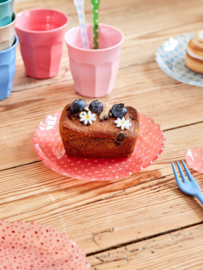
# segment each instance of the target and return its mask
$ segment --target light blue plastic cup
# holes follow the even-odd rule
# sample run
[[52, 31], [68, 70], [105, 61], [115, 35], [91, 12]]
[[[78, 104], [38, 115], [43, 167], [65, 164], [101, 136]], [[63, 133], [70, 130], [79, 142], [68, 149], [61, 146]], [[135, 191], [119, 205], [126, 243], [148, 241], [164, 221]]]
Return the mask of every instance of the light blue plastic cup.
[[12, 22], [12, 18], [13, 10], [14, 0], [0, 0], [0, 27], [4, 26]]
[[12, 92], [14, 76], [15, 76], [16, 66], [16, 49], [18, 42], [18, 38], [16, 34], [15, 37], [14, 44], [10, 48], [3, 51], [0, 51], [0, 100], [6, 99], [11, 93]]

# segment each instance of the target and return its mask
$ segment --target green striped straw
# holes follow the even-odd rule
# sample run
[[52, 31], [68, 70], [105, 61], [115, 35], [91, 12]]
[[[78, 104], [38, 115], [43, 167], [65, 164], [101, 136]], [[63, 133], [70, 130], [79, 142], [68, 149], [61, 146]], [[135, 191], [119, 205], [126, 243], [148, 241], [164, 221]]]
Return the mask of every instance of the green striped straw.
[[93, 39], [94, 49], [98, 49], [99, 45], [98, 40], [99, 42], [98, 21], [99, 23], [98, 17], [100, 0], [91, 0], [92, 7], [93, 13], [93, 37], [94, 37]]

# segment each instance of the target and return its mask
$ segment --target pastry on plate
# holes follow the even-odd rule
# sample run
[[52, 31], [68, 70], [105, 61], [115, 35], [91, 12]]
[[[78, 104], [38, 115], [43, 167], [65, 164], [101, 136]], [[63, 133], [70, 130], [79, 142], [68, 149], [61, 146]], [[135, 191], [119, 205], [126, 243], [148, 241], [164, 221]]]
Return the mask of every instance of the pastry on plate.
[[203, 31], [201, 31], [195, 37], [190, 40], [187, 46], [186, 53], [185, 63], [188, 68], [196, 72], [201, 73], [203, 74]]
[[60, 120], [59, 127], [61, 138], [68, 156], [98, 158], [119, 158], [121, 157], [126, 158], [131, 156], [134, 150], [139, 132], [139, 115], [136, 109], [129, 106], [125, 107], [123, 103], [114, 104], [105, 106], [97, 100], [93, 100], [88, 106], [83, 99], [77, 99], [72, 104], [68, 104], [63, 110]]

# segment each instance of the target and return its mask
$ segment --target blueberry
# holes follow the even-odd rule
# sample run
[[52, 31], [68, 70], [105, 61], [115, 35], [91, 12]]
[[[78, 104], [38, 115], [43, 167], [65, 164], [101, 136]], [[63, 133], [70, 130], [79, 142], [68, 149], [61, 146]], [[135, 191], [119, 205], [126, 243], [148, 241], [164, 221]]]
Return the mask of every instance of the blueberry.
[[118, 142], [125, 140], [126, 137], [124, 133], [119, 133], [119, 135], [117, 137], [117, 141], [120, 141]]
[[87, 106], [86, 102], [82, 99], [76, 99], [70, 106], [71, 113], [75, 115], [79, 114], [77, 115], [79, 115], [80, 112], [84, 110], [83, 109]]
[[103, 104], [97, 100], [93, 100], [90, 104], [89, 107], [92, 112], [97, 113], [101, 113], [103, 110]]
[[121, 103], [117, 104], [113, 105], [113, 106], [111, 110], [112, 114], [112, 116], [116, 118], [120, 118], [124, 117], [127, 113], [127, 109], [124, 105], [123, 103]]

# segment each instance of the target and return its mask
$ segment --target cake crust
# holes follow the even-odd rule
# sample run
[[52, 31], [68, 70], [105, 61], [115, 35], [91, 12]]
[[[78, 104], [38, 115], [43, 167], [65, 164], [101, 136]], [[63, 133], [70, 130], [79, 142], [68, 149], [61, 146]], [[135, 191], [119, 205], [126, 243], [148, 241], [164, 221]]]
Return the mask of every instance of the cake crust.
[[68, 156], [72, 156], [96, 158], [117, 158], [121, 157], [126, 158], [131, 156], [134, 150], [136, 142], [138, 137], [139, 129], [139, 115], [135, 108], [128, 106], [127, 109], [127, 113], [125, 117], [126, 120], [130, 120], [131, 125], [129, 129], [122, 130], [116, 126], [114, 122], [115, 118], [110, 116], [108, 120], [100, 121], [98, 114], [96, 120], [92, 125], [86, 126], [82, 123], [79, 118], [72, 115], [70, 111], [70, 103], [63, 109], [60, 120], [59, 127], [60, 134], [66, 151]]
[[185, 65], [190, 69], [195, 72], [197, 72], [203, 74], [203, 31], [201, 32], [190, 40], [187, 45], [187, 47], [185, 59]]
[[195, 72], [197, 72], [203, 74], [203, 61], [199, 59], [194, 58], [192, 57], [186, 52], [185, 63], [188, 68]]

